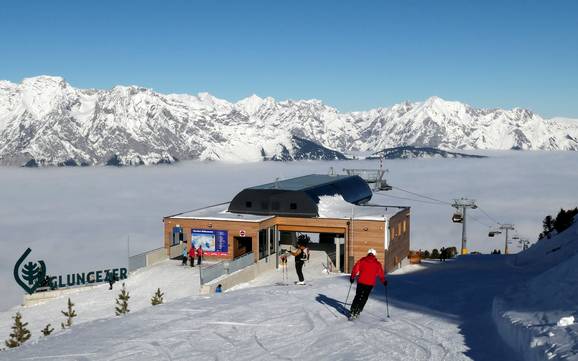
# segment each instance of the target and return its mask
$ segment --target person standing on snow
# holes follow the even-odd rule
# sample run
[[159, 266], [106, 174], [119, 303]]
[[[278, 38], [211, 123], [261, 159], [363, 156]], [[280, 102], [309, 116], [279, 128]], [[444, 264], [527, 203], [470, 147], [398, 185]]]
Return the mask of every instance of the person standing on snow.
[[190, 266], [193, 267], [194, 267], [195, 259], [195, 255], [196, 253], [195, 248], [193, 244], [191, 244], [191, 248], [189, 250], [188, 254], [190, 261]]
[[354, 283], [356, 275], [358, 275], [356, 294], [352, 303], [351, 306], [349, 319], [352, 320], [356, 319], [362, 311], [374, 286], [376, 277], [379, 277], [381, 282], [387, 287], [387, 283], [382, 265], [375, 256], [377, 252], [375, 249], [369, 249], [367, 255], [356, 262], [351, 273], [350, 279], [350, 283]]
[[203, 255], [203, 250], [200, 244], [197, 250], [197, 265], [201, 266], [201, 263]]
[[185, 266], [186, 266], [187, 262], [187, 249], [186, 244], [183, 248], [182, 255], [182, 265]]
[[305, 285], [303, 273], [302, 271], [305, 261], [308, 260], [308, 253], [306, 249], [309, 239], [308, 235], [300, 235], [298, 238], [298, 248], [294, 251], [289, 251], [295, 258], [295, 262], [296, 272], [298, 276], [299, 281], [295, 283], [299, 285]]

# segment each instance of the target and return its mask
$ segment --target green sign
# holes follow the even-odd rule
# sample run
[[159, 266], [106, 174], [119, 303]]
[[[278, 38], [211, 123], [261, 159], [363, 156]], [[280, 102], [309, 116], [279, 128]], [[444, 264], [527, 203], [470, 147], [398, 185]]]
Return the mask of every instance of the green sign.
[[14, 276], [16, 281], [28, 294], [32, 294], [40, 287], [47, 288], [43, 290], [63, 288], [108, 282], [113, 282], [126, 279], [129, 271], [125, 268], [117, 268], [85, 272], [54, 276], [47, 276], [45, 262], [41, 260], [34, 262], [30, 261], [26, 262], [24, 261], [31, 252], [31, 248], [27, 249], [17, 262], [14, 268]]
[[29, 247], [18, 260], [14, 268], [14, 276], [16, 281], [27, 293], [32, 294], [40, 285], [44, 281], [46, 273], [46, 267], [44, 261], [40, 260], [36, 262], [29, 261], [25, 263], [26, 257], [31, 253], [31, 249]]

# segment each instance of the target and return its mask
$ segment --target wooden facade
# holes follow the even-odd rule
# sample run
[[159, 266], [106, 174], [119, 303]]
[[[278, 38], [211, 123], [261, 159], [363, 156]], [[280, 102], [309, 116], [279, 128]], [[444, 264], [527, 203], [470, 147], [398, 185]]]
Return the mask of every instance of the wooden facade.
[[386, 220], [343, 218], [294, 217], [272, 216], [257, 220], [218, 219], [171, 216], [164, 218], [164, 244], [167, 249], [173, 245], [173, 228], [178, 226], [183, 229], [183, 240], [189, 249], [191, 244], [191, 229], [222, 230], [227, 231], [229, 250], [228, 254], [220, 257], [222, 259], [232, 259], [244, 253], [239, 244], [239, 236], [246, 240], [251, 237], [251, 250], [254, 254], [256, 262], [259, 257], [259, 239], [260, 231], [267, 230], [267, 255], [271, 253], [271, 243], [275, 240], [270, 235], [281, 231], [342, 234], [345, 239], [344, 254], [344, 271], [349, 272], [357, 260], [366, 255], [368, 249], [373, 248], [378, 251], [377, 258], [383, 262], [386, 271], [391, 271], [400, 265], [402, 261], [408, 257], [410, 246], [410, 215], [409, 208], [402, 208]]

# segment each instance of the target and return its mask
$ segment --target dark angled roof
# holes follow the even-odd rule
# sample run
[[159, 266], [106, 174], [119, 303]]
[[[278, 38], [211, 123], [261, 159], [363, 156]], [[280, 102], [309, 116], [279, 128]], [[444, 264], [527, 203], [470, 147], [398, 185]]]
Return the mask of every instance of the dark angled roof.
[[348, 202], [354, 204], [365, 203], [371, 199], [372, 193], [366, 182], [360, 176], [328, 175], [311, 174], [305, 176], [278, 181], [244, 189], [234, 197], [229, 207], [229, 212], [271, 215], [318, 216], [317, 204], [320, 196], [340, 195]]

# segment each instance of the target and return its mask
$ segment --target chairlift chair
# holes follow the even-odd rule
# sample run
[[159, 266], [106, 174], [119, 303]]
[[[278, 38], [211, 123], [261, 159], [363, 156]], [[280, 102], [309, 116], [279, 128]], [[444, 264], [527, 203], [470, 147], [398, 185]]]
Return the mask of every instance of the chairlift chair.
[[452, 218], [452, 222], [457, 223], [463, 223], [463, 215], [461, 213], [457, 212], [453, 214]]

